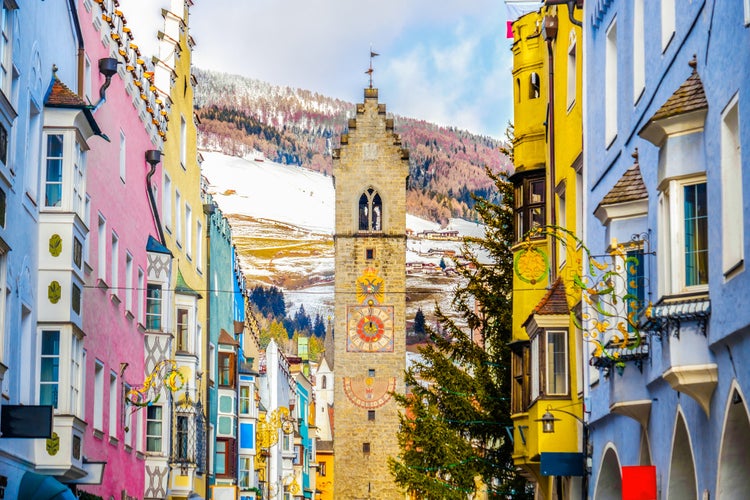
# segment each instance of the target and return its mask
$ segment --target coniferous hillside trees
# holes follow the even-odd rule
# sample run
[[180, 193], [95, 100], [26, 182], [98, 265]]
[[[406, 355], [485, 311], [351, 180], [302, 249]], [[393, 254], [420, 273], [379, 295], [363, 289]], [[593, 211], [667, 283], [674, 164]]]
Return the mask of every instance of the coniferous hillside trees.
[[[196, 69], [195, 74], [199, 83], [196, 89], [196, 112], [199, 117], [199, 144], [201, 148], [238, 156], [254, 155], [255, 150], [265, 157], [279, 163], [297, 165], [327, 174], [331, 173], [331, 150], [339, 146], [338, 141], [355, 109], [354, 104], [304, 90], [272, 85], [249, 78]], [[437, 222], [446, 223], [452, 216], [475, 220], [473, 194], [489, 200], [494, 196], [494, 187], [482, 172], [486, 165], [495, 173], [509, 167], [510, 163], [499, 150], [499, 140], [450, 127], [439, 126], [422, 120], [395, 116], [395, 129], [410, 152], [407, 212]]]
[[[406, 372], [408, 394], [396, 397], [404, 409], [399, 436], [401, 455], [390, 461], [390, 468], [398, 484], [419, 499], [466, 499], [469, 494], [486, 487], [489, 498], [532, 498], [525, 480], [516, 474], [511, 456], [513, 447], [505, 428], [513, 425], [510, 416], [510, 355], [508, 345], [511, 339], [512, 254], [509, 247], [513, 239], [512, 185], [503, 176], [487, 171], [502, 197], [500, 205], [481, 199], [477, 199], [477, 211], [486, 228], [484, 238], [468, 239], [466, 253], [474, 266], [456, 266], [467, 282], [455, 291], [453, 305], [469, 327], [461, 329], [437, 308], [436, 314], [442, 333], [438, 334], [428, 327], [433, 343], [419, 350], [423, 359]], [[491, 257], [491, 265], [480, 263], [472, 249], [479, 247]]]

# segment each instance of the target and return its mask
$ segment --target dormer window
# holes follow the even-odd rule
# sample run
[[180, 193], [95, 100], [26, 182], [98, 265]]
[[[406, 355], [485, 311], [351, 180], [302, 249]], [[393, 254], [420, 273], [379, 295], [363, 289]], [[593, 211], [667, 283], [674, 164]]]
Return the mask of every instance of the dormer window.
[[359, 231], [382, 231], [382, 202], [378, 193], [370, 187], [366, 192], [362, 194], [359, 200]]

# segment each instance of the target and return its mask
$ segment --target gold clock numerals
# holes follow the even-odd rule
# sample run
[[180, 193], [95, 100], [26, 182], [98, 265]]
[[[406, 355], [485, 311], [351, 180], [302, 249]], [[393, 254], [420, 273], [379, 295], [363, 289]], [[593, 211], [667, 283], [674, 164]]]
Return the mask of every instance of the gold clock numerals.
[[380, 306], [369, 304], [365, 306], [348, 306], [347, 311], [347, 352], [393, 352], [393, 306]]

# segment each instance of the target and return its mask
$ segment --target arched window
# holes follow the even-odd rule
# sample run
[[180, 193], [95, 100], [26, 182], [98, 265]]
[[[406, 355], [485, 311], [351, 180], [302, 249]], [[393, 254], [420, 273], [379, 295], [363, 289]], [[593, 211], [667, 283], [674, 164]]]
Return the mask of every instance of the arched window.
[[321, 389], [326, 389], [327, 387], [327, 378], [324, 374], [322, 377], [321, 384]]
[[382, 202], [378, 193], [370, 187], [366, 192], [362, 194], [359, 200], [359, 231], [382, 231]]
[[540, 97], [540, 78], [538, 74], [534, 72], [535, 73], [531, 73], [530, 78], [529, 95], [529, 99], [535, 99]]

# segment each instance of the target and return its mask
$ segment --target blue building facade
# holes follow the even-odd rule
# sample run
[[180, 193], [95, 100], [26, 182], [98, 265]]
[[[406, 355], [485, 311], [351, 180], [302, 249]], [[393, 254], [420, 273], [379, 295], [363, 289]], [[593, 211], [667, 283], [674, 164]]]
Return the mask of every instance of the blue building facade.
[[[74, 2], [18, 2], [7, 0], [0, 3], [0, 385], [2, 394], [0, 406], [39, 405], [38, 389], [35, 385], [39, 368], [32, 360], [36, 359], [39, 348], [37, 335], [39, 284], [39, 207], [44, 205], [45, 199], [41, 188], [42, 142], [47, 93], [55, 74], [59, 82], [75, 90], [84, 83], [78, 75], [84, 61], [75, 56], [83, 43]], [[42, 439], [13, 438], [6, 433], [0, 443], [0, 492], [7, 498], [16, 498], [25, 473], [33, 473]], [[49, 19], [55, 19], [54, 29], [50, 29]]]
[[[750, 167], [747, 152], [750, 147], [750, 100], [746, 76], [750, 71], [750, 3], [733, 0], [697, 1], [598, 0], [584, 3], [584, 93], [585, 243], [594, 259], [611, 273], [615, 301], [590, 296], [580, 313], [583, 334], [589, 341], [586, 381], [590, 460], [589, 498], [744, 499], [750, 490], [750, 476], [743, 469], [750, 457], [750, 422], [747, 399], [750, 391], [750, 366], [743, 362], [750, 354], [750, 310], [745, 305], [750, 279], [743, 257], [749, 255]], [[635, 497], [642, 490], [650, 496]]]

